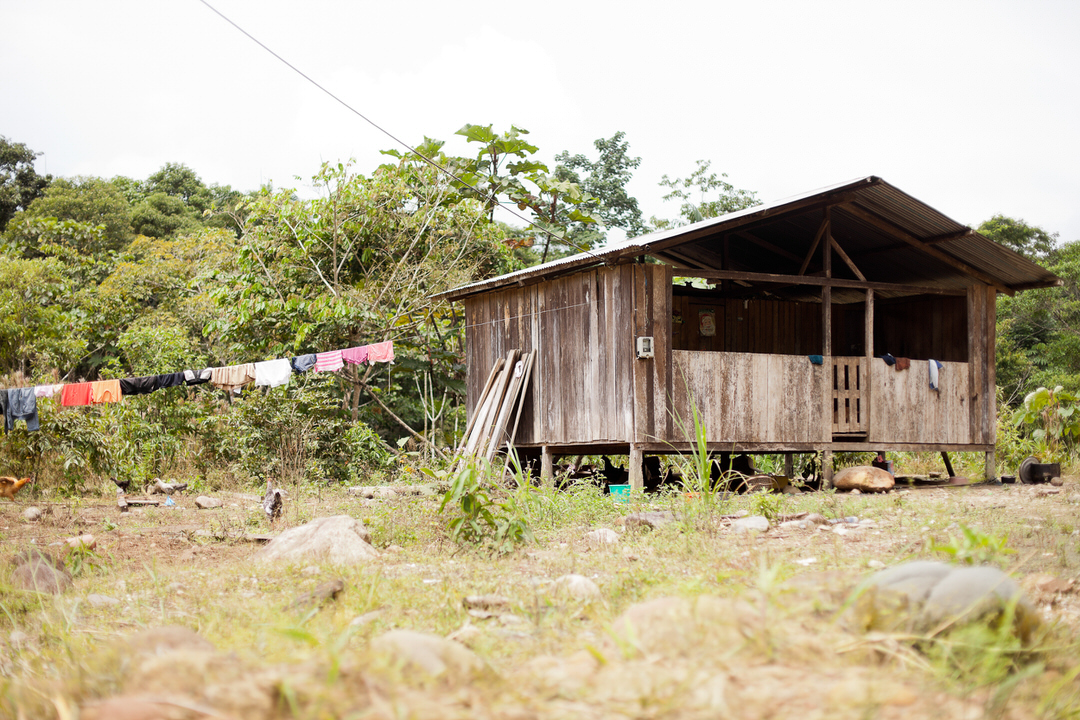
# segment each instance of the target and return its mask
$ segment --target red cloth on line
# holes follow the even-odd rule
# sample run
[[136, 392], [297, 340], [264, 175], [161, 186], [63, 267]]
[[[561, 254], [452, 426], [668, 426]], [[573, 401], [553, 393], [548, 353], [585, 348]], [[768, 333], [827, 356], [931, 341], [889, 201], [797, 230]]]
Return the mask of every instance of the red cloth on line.
[[360, 364], [368, 360], [369, 346], [362, 346], [346, 349], [341, 351], [342, 360], [346, 363], [355, 364]]
[[75, 406], [90, 405], [92, 401], [91, 387], [92, 383], [65, 384], [61, 391], [61, 406]]
[[394, 350], [392, 340], [368, 346], [368, 363], [381, 362], [393, 362], [394, 358]]

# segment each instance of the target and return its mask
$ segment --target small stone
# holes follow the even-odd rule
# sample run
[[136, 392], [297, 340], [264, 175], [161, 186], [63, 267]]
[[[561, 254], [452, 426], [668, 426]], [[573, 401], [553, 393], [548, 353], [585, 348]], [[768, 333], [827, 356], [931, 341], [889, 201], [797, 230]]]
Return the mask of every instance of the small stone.
[[361, 614], [355, 618], [349, 623], [350, 627], [362, 627], [371, 624], [383, 615], [385, 611], [379, 610], [374, 610]]
[[35, 550], [30, 550], [20, 554], [17, 560], [21, 560], [11, 575], [11, 585], [21, 589], [50, 594], [59, 594], [72, 585], [72, 577], [66, 570], [62, 561], [57, 560], [45, 553]]
[[518, 625], [526, 623], [525, 619], [517, 615], [508, 613], [497, 616], [499, 623], [505, 626]]
[[805, 558], [795, 561], [797, 565], [798, 564], [804, 566], [808, 566], [817, 562], [817, 559], [813, 557], [808, 557], [810, 558]]
[[828, 524], [828, 519], [824, 516], [818, 513], [812, 513], [807, 516], [803, 519], [816, 525], [824, 525]]
[[600, 588], [590, 579], [580, 575], [574, 574], [570, 574], [559, 577], [553, 584], [556, 593], [564, 594], [575, 599], [588, 601], [598, 599], [601, 594]]
[[26, 633], [19, 630], [13, 630], [9, 636], [9, 643], [14, 646], [19, 646], [25, 643], [30, 638]]
[[789, 484], [783, 486], [782, 491], [783, 494], [796, 495], [804, 494], [802, 490], [794, 485]]
[[784, 530], [797, 530], [808, 529], [813, 526], [805, 519], [795, 520], [785, 521], [779, 524], [777, 528]]
[[339, 565], [354, 565], [367, 562], [378, 557], [378, 553], [370, 544], [370, 531], [360, 522], [349, 516], [342, 515], [316, 519], [304, 525], [286, 530], [255, 554], [255, 561], [261, 563], [294, 563], [318, 561]]
[[196, 506], [200, 509], [206, 509], [219, 508], [223, 506], [223, 501], [217, 498], [206, 496], [198, 496], [195, 500]]
[[1064, 478], [1059, 476], [1051, 479], [1050, 481], [1051, 485], [1059, 487], [1063, 486], [1064, 482]]
[[397, 554], [402, 553], [403, 549], [400, 545], [392, 544], [386, 548], [386, 552], [392, 554]]
[[667, 510], [667, 512], [646, 512], [632, 513], [626, 516], [625, 521], [625, 527], [627, 530], [638, 529], [655, 529], [671, 523], [675, 521], [675, 514]]
[[23, 519], [28, 522], [34, 522], [38, 520], [42, 517], [43, 513], [42, 509], [36, 506], [32, 506], [25, 509], [22, 514]]
[[1067, 581], [1049, 574], [1038, 574], [1030, 578], [1029, 581], [1037, 590], [1048, 593], [1065, 593], [1070, 591], [1075, 581]]
[[1039, 497], [1043, 497], [1060, 494], [1061, 490], [1059, 487], [1040, 487], [1035, 490], [1035, 496]]
[[769, 530], [770, 526], [768, 519], [763, 516], [750, 516], [735, 520], [732, 524], [732, 529], [736, 532], [742, 533], [753, 532], [765, 532]]
[[619, 542], [619, 535], [612, 530], [607, 528], [601, 528], [587, 533], [585, 537], [586, 543], [592, 548], [600, 548], [615, 545]]
[[487, 595], [478, 595], [468, 596], [463, 599], [463, 604], [466, 609], [493, 610], [507, 608], [511, 605], [511, 600], [504, 596], [489, 594]]
[[885, 564], [877, 559], [872, 559], [867, 562], [868, 567], [875, 569], [881, 569], [885, 568]]
[[288, 607], [288, 609], [299, 610], [315, 607], [320, 607], [325, 604], [336, 599], [339, 594], [344, 590], [345, 585], [343, 579], [334, 579], [323, 583], [310, 592], [300, 596], [292, 603]]
[[463, 626], [446, 637], [445, 639], [460, 643], [466, 646], [470, 646], [480, 638], [484, 634], [479, 628], [467, 622]]
[[860, 495], [862, 491], [857, 488], [853, 488], [850, 492], [851, 495]]
[[118, 599], [109, 596], [98, 594], [89, 594], [86, 599], [89, 604], [93, 607], [98, 608], [111, 606], [120, 604]]
[[96, 548], [96, 540], [92, 534], [84, 534], [74, 537], [68, 538], [64, 541], [69, 551], [79, 549], [88, 550], [92, 550]]

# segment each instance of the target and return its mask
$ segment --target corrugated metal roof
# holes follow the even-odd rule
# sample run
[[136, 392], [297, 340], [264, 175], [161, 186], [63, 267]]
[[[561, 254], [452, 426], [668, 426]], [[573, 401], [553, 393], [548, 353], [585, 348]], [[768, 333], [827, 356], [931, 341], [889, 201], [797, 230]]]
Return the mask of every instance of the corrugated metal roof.
[[[1061, 283], [1052, 273], [1011, 250], [984, 237], [873, 175], [816, 189], [815, 190], [685, 226], [639, 236], [515, 272], [466, 285], [436, 296], [453, 300], [511, 285], [562, 274], [577, 269], [643, 255], [673, 261], [665, 251], [677, 251], [681, 247], [701, 258], [705, 253], [708, 240], [740, 227], [759, 226], [767, 235], [768, 223], [781, 219], [793, 221], [769, 241], [791, 255], [801, 257], [806, 253], [818, 219], [806, 217], [829, 205], [835, 206], [834, 235], [852, 257], [861, 254], [871, 257], [861, 269], [869, 280], [961, 289], [972, 281], [970, 275], [912, 245], [898, 244], [897, 237], [906, 236], [928, 242], [954, 259], [983, 273], [1005, 288], [1047, 287]], [[834, 269], [847, 270], [834, 258]], [[789, 228], [801, 228], [803, 232], [793, 234]], [[858, 217], [869, 212], [871, 221]]]

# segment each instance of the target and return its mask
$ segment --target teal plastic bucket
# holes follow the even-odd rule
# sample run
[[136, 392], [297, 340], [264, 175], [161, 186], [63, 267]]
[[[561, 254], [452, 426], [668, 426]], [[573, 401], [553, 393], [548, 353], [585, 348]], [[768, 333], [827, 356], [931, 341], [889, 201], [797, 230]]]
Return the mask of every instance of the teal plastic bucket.
[[613, 484], [609, 486], [610, 493], [613, 499], [618, 502], [629, 502], [631, 485], [627, 484]]

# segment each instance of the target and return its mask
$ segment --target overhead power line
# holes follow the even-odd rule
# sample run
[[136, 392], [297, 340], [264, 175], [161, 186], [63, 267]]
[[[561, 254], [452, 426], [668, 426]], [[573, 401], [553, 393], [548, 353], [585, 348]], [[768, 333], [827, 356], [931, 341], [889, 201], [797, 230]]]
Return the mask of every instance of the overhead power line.
[[443, 174], [475, 192], [500, 208], [544, 233], [557, 242], [569, 244], [578, 250], [600, 260], [590, 249], [581, 246], [566, 238], [562, 238], [536, 222], [501, 204], [496, 194], [488, 194], [466, 181], [449, 169], [440, 165], [362, 113], [294, 65], [213, 6], [206, 0], [199, 0], [202, 4], [279, 61], [352, 113], [363, 120], [417, 157]]

